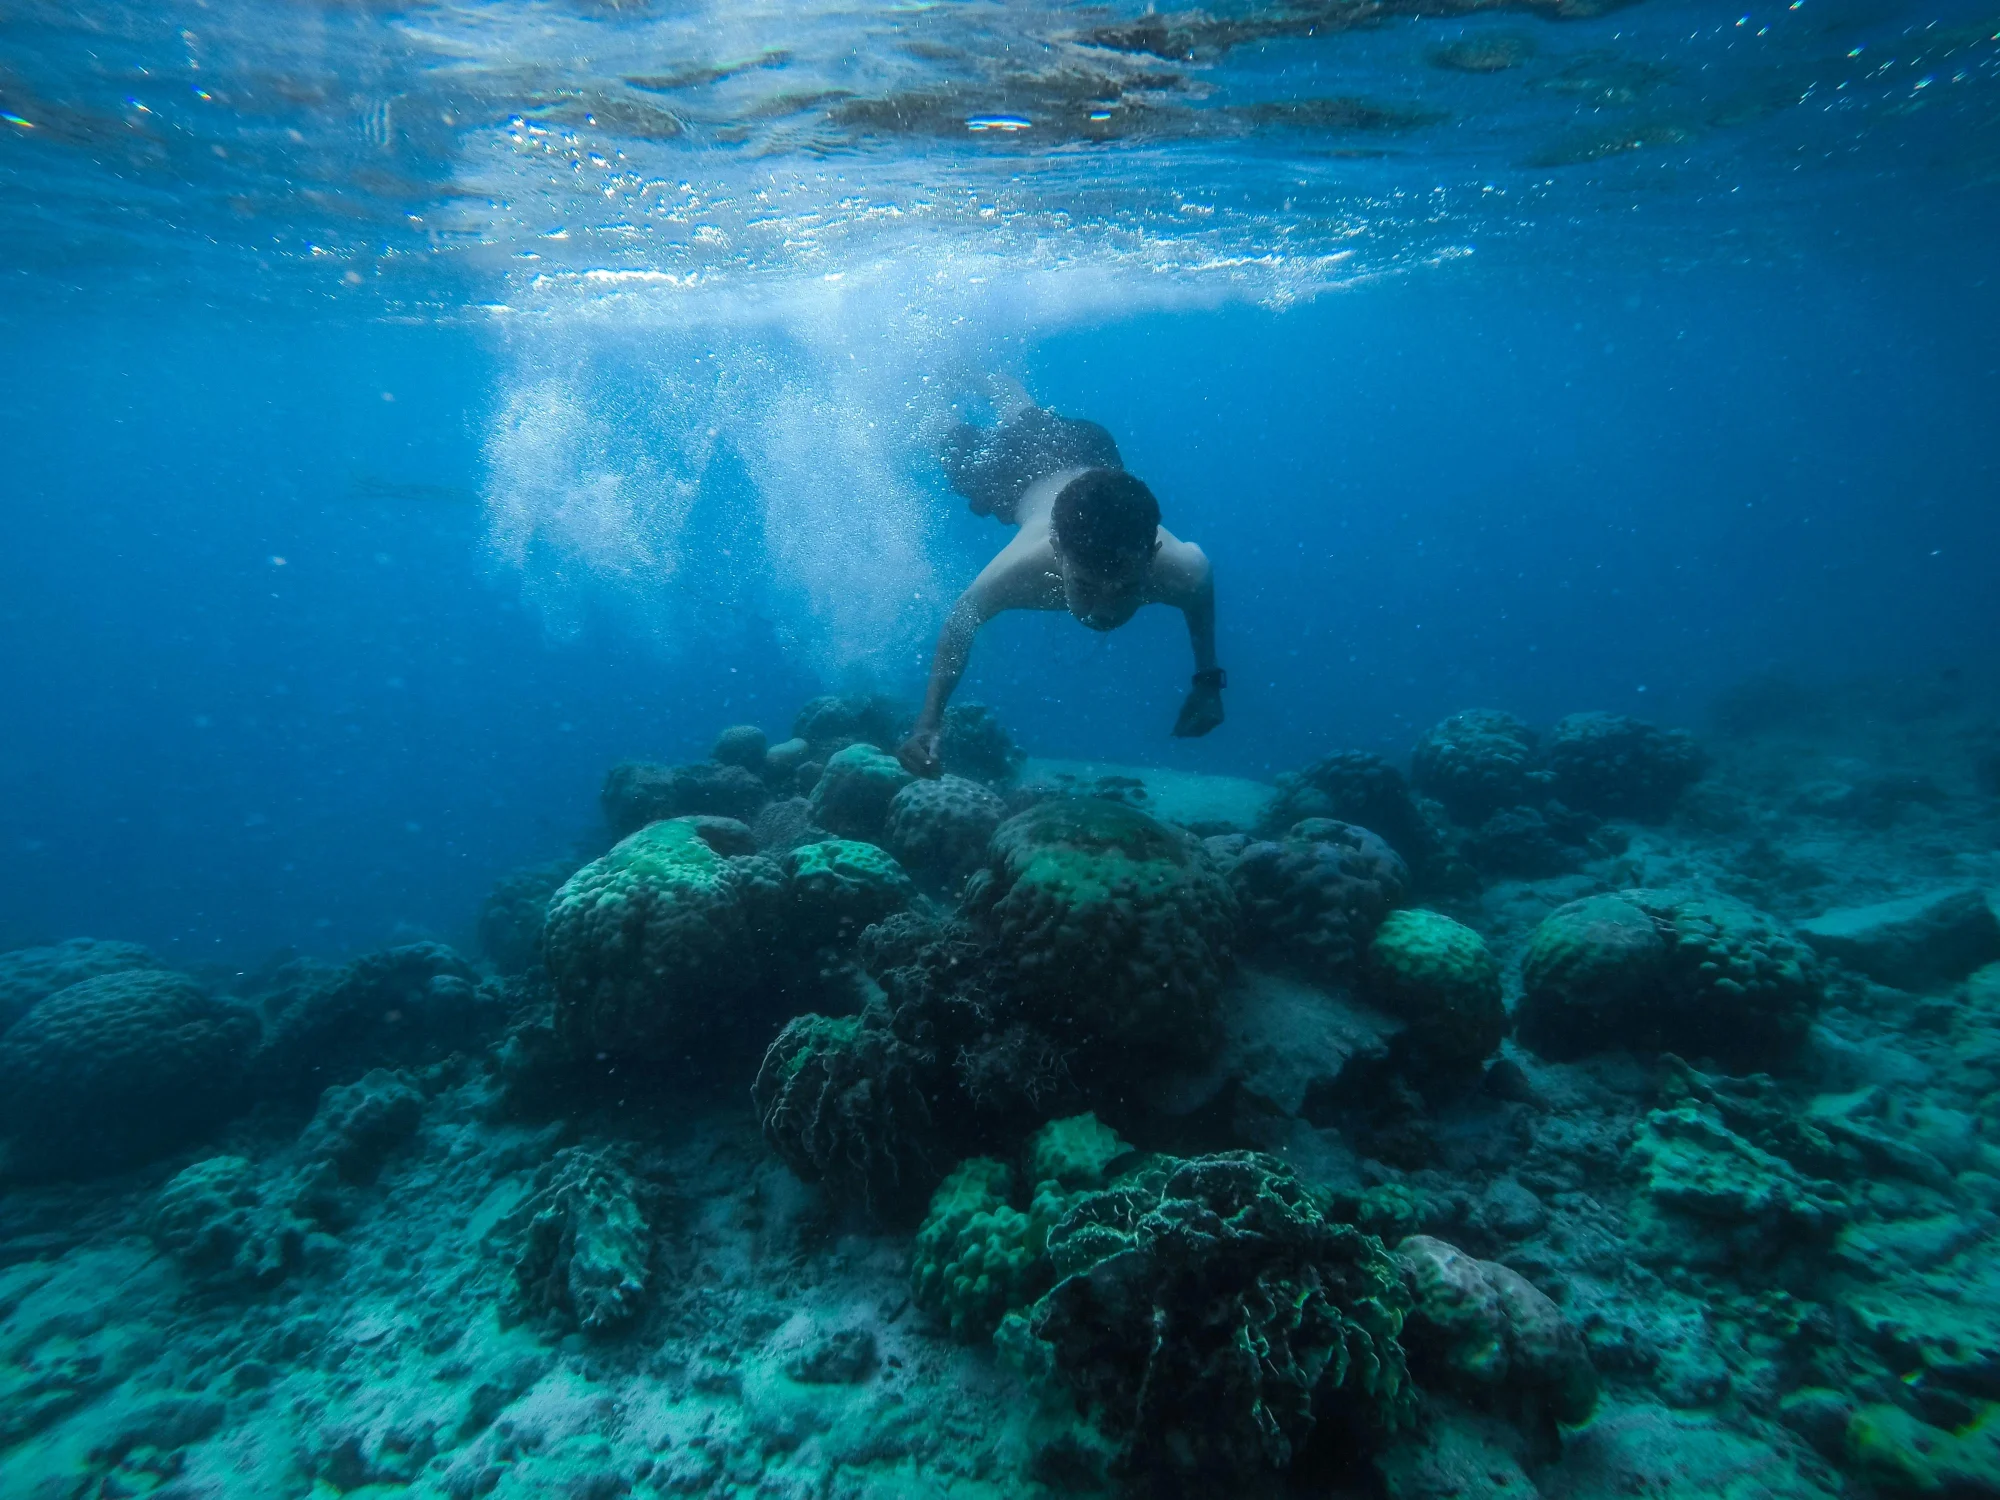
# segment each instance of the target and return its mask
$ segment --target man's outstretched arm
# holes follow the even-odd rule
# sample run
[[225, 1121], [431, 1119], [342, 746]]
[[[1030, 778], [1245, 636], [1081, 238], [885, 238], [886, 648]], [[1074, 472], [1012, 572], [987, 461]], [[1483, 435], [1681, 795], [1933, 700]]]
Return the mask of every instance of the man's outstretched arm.
[[1224, 721], [1221, 693], [1224, 678], [1217, 662], [1215, 643], [1215, 605], [1212, 569], [1201, 549], [1191, 543], [1174, 543], [1178, 555], [1164, 560], [1175, 587], [1172, 601], [1182, 609], [1187, 624], [1195, 669], [1192, 687], [1180, 711], [1173, 732], [1178, 737], [1204, 736]]
[[989, 615], [976, 584], [958, 599], [947, 616], [936, 645], [923, 706], [912, 733], [898, 750], [898, 758], [907, 770], [921, 777], [934, 778], [940, 775], [939, 741], [945, 709], [966, 669], [976, 633]]

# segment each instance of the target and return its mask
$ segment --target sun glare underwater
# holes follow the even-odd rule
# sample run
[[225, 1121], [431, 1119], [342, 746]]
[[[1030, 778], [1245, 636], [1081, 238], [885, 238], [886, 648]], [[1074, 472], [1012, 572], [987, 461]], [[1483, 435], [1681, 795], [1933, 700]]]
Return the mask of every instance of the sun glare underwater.
[[889, 1500], [1992, 1500], [2000, 1495], [2000, 1059], [2000, 288], [2000, 11], [1959, 0], [899, 0], [397, 0], [16, 4], [0, 11], [0, 1500]]

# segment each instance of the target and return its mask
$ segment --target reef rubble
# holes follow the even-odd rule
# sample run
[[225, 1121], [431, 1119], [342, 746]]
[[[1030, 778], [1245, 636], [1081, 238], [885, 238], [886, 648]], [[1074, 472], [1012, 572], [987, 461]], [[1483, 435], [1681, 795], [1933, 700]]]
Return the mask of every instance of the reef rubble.
[[78, 938], [0, 958], [0, 1500], [470, 1497], [1333, 1496], [1364, 1500], [1889, 1500], [2000, 1495], [2000, 807], [1980, 760], [1940, 733], [1845, 738], [1824, 724], [1739, 726], [1707, 739], [1597, 712], [1542, 726], [1471, 709], [1419, 737], [1408, 767], [1340, 747], [1272, 783], [1026, 758], [989, 710], [962, 713], [943, 782], [914, 783], [889, 755], [906, 716], [885, 699], [812, 701], [782, 736], [726, 725], [708, 763], [614, 768], [593, 841], [498, 881], [473, 958], [434, 942], [228, 975], [175, 973], [142, 948]]

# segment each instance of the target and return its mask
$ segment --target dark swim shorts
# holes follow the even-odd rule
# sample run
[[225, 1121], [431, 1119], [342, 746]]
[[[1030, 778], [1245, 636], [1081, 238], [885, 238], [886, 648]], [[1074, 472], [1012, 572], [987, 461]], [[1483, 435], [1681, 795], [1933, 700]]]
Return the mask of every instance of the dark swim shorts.
[[994, 429], [960, 423], [944, 442], [939, 458], [953, 489], [967, 499], [974, 514], [994, 516], [1011, 525], [1020, 496], [1035, 482], [1061, 470], [1087, 467], [1124, 468], [1113, 437], [1103, 426], [1086, 420], [1066, 418], [1039, 408], [1030, 408]]

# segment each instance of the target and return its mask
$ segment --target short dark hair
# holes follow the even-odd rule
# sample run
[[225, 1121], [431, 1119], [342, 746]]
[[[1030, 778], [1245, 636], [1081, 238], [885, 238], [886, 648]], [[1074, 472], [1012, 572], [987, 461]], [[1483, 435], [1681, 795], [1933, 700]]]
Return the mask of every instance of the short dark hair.
[[1051, 517], [1052, 531], [1063, 553], [1088, 568], [1107, 569], [1129, 558], [1152, 552], [1161, 518], [1157, 499], [1145, 484], [1122, 469], [1093, 468], [1069, 482], [1056, 497]]

